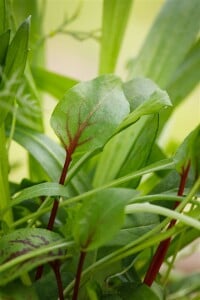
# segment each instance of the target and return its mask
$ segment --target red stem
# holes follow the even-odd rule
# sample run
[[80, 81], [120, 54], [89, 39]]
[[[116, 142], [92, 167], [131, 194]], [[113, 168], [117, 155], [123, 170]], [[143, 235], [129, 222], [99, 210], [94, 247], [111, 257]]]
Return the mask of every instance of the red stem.
[[[170, 237], [160, 242], [160, 243], [153, 257], [149, 267], [146, 273], [146, 275], [143, 282], [150, 287], [155, 280], [161, 266], [163, 263], [171, 241], [171, 237]], [[190, 167], [190, 160], [185, 168], [183, 168], [181, 175], [179, 187], [177, 195], [182, 196], [184, 192], [184, 190]], [[176, 224], [176, 220], [172, 219], [167, 228], [167, 230], [171, 228]], [[174, 210], [179, 204], [179, 202], [177, 201], [174, 206]]]
[[72, 300], [76, 300], [78, 299], [78, 295], [81, 278], [81, 275], [84, 263], [86, 255], [86, 252], [81, 251], [80, 254], [79, 261], [76, 274], [76, 278], [74, 287]]
[[57, 260], [55, 261], [50, 263], [51, 266], [54, 272], [56, 279], [58, 290], [59, 300], [64, 300], [63, 289], [61, 277], [60, 272], [60, 264], [59, 260]]

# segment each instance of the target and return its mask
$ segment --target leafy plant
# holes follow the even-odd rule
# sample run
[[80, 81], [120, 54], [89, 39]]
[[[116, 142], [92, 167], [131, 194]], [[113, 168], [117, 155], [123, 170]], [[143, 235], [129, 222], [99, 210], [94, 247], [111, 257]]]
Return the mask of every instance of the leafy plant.
[[[172, 156], [167, 156], [164, 146], [159, 145], [158, 140], [174, 110], [196, 86], [200, 79], [199, 23], [200, 1], [174, 0], [165, 1], [148, 34], [136, 58], [129, 62], [128, 79], [123, 81], [115, 72], [133, 1], [129, 0], [104, 0], [102, 4], [103, 13], [101, 30], [86, 32], [68, 29], [82, 11], [78, 9], [71, 17], [67, 17], [55, 30], [48, 34], [41, 32], [44, 6], [39, 8], [37, 0], [19, 0], [21, 10], [15, 2], [0, 0], [0, 191], [0, 215], [1, 227], [0, 250], [0, 299], [88, 299], [93, 300], [102, 299], [184, 299], [185, 293], [192, 299], [198, 299], [200, 291], [196, 275], [189, 276], [190, 286], [184, 283], [184, 278], [174, 280], [170, 276], [177, 253], [198, 238], [200, 229], [199, 215], [200, 159], [200, 125], [193, 129]], [[46, 40], [58, 34], [67, 34], [81, 41], [93, 37], [99, 44], [99, 70], [96, 78], [84, 82], [46, 70], [44, 62]], [[9, 171], [12, 167], [9, 155], [11, 140], [15, 141], [27, 151], [29, 159], [27, 165], [29, 176], [20, 182], [9, 182]], [[50, 123], [60, 142], [52, 140], [45, 131], [43, 123], [46, 116], [42, 107], [42, 92], [49, 93], [58, 100], [52, 113]], [[26, 19], [18, 27], [14, 24], [22, 19]], [[167, 266], [167, 270], [160, 272], [161, 265]], [[29, 48], [31, 53], [27, 58]]]

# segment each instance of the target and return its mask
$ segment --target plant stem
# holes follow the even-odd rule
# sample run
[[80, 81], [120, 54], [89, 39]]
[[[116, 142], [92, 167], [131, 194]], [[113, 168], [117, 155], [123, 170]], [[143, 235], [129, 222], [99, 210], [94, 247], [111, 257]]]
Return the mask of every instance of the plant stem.
[[[0, 188], [1, 194], [0, 209], [1, 211], [8, 206], [9, 206], [10, 200], [9, 190], [8, 175], [8, 161], [6, 145], [6, 139], [5, 135], [4, 126], [0, 127]], [[10, 210], [4, 215], [3, 219], [7, 224], [9, 227], [12, 223], [13, 219], [11, 210]]]
[[[145, 276], [144, 281], [143, 281], [146, 285], [151, 286], [155, 279], [165, 258], [167, 252], [171, 241], [171, 237], [170, 237], [160, 243], [153, 257], [149, 267]], [[189, 171], [190, 167], [190, 160], [185, 168], [183, 168], [182, 173], [179, 175], [181, 176], [180, 181], [179, 187], [177, 195], [182, 197], [184, 190]], [[176, 220], [174, 218], [169, 224], [167, 230], [171, 228], [176, 224]], [[179, 204], [178, 200], [175, 204], [174, 209], [179, 205]]]
[[77, 269], [75, 283], [74, 287], [72, 300], [77, 300], [78, 298], [79, 287], [80, 285], [81, 275], [85, 259], [86, 255], [86, 252], [82, 251], [80, 253], [79, 261]]
[[51, 266], [54, 272], [56, 279], [58, 289], [59, 299], [60, 300], [64, 300], [63, 288], [62, 283], [60, 272], [60, 264], [59, 260], [57, 260], [55, 261], [50, 263]]

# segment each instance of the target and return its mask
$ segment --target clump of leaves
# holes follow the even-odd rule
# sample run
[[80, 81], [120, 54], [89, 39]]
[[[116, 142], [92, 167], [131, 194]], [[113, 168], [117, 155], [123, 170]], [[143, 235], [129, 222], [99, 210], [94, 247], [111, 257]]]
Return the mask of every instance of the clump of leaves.
[[[181, 6], [178, 0], [167, 0], [163, 5], [138, 55], [129, 65], [129, 79], [124, 81], [115, 75], [115, 71], [132, 4], [132, 0], [104, 0], [101, 36], [96, 37], [96, 30], [87, 32], [68, 30], [67, 26], [78, 18], [79, 9], [71, 18], [67, 18], [51, 35], [41, 33], [42, 15], [38, 10], [37, 1], [24, 1], [22, 10], [4, 0], [0, 0], [0, 64], [1, 68], [0, 103], [0, 187], [1, 193], [0, 286], [0, 296], [16, 300], [21, 298], [42, 299], [116, 299], [176, 299], [184, 299], [181, 292], [183, 279], [172, 284], [169, 276], [177, 253], [199, 237], [199, 189], [200, 185], [199, 168], [200, 125], [196, 127], [186, 138], [171, 157], [167, 157], [157, 141], [173, 111], [195, 87], [199, 80], [200, 53], [198, 36], [200, 25], [199, 20], [200, 2], [183, 0]], [[80, 40], [94, 36], [100, 47], [99, 72], [93, 80], [83, 82], [48, 71], [40, 62], [45, 53], [42, 45], [46, 39], [60, 33], [66, 33]], [[9, 182], [9, 146], [13, 139], [29, 153], [29, 177], [18, 183]], [[50, 123], [61, 143], [55, 142], [46, 135], [43, 127], [41, 97], [38, 88], [49, 93], [60, 100], [55, 106]], [[15, 15], [16, 19], [24, 18], [32, 11], [32, 32], [29, 31], [30, 19], [26, 19], [16, 31], [11, 16]], [[198, 297], [199, 289], [196, 283], [196, 276], [190, 276], [191, 284], [186, 295]], [[32, 54], [31, 59], [27, 59], [28, 40], [32, 49], [39, 44], [37, 55]], [[171, 258], [166, 274], [160, 272], [160, 267]], [[187, 36], [183, 30], [187, 23]]]

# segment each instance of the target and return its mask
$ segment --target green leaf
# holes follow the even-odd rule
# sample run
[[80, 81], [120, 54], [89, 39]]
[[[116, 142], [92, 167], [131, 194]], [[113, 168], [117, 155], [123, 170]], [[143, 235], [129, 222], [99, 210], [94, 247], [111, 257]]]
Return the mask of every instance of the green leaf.
[[152, 229], [157, 225], [158, 225], [160, 221], [159, 216], [155, 215], [156, 214], [142, 213], [136, 213], [138, 214], [127, 215], [126, 217], [124, 226], [120, 230], [113, 239], [106, 243], [106, 246], [124, 246], [131, 242], [135, 240]]
[[115, 70], [115, 65], [116, 67], [117, 60], [122, 43], [130, 11], [131, 11], [132, 0], [104, 0], [103, 7], [103, 18], [102, 31], [101, 48], [100, 57], [99, 72], [100, 74], [111, 73]]
[[153, 292], [153, 290], [146, 285], [144, 284], [138, 285], [136, 288], [132, 282], [132, 284], [128, 283], [124, 283], [119, 289], [119, 294], [124, 298], [122, 299], [131, 300], [153, 300], [160, 300], [158, 296]]
[[[63, 255], [63, 251], [59, 249], [54, 251], [53, 249], [45, 254], [39, 255], [35, 258], [27, 259], [19, 263], [12, 265], [11, 263], [14, 259], [19, 257], [30, 253], [36, 249], [41, 249], [62, 240], [62, 238], [58, 234], [45, 229], [34, 228], [30, 229], [19, 229], [9, 234], [2, 237], [0, 241], [0, 254], [1, 252], [0, 261], [0, 266], [5, 268], [0, 273], [0, 285], [4, 285], [9, 282], [21, 275], [23, 273], [32, 269], [36, 266], [40, 264], [45, 261], [45, 262], [53, 260], [58, 257]], [[6, 268], [6, 264], [9, 266]]]
[[[1, 44], [0, 51], [0, 66], [2, 67], [4, 64], [6, 58], [8, 46], [9, 44], [10, 35], [10, 31], [9, 30], [0, 35], [0, 46]], [[3, 74], [0, 74], [0, 78], [1, 76]]]
[[28, 48], [29, 29], [30, 23], [30, 18], [27, 18], [22, 24], [17, 31], [11, 43], [8, 48], [5, 65], [3, 72], [5, 79], [1, 85], [1, 89], [7, 88], [7, 83], [12, 82], [12, 84], [9, 91], [9, 95], [2, 97], [0, 105], [1, 112], [0, 117], [0, 126], [4, 121], [12, 103], [14, 97], [14, 93], [15, 93], [19, 85], [19, 81], [24, 71], [26, 63]]
[[174, 159], [175, 165], [176, 163], [176, 168], [179, 173], [182, 173], [183, 169], [183, 168], [187, 167], [187, 165], [190, 161], [196, 170], [197, 174], [199, 172], [200, 168], [200, 163], [199, 165], [200, 157], [200, 151], [199, 153], [200, 145], [200, 125], [195, 129], [188, 135], [180, 146], [175, 154]]
[[54, 97], [58, 99], [62, 98], [65, 92], [79, 82], [78, 81], [78, 80], [63, 76], [39, 67], [33, 67], [32, 70], [33, 76], [37, 86], [42, 90], [49, 93], [50, 94]]
[[[105, 147], [98, 162], [93, 184], [97, 187], [109, 182], [114, 179], [124, 176], [134, 171], [139, 169], [144, 166], [147, 161], [151, 151], [152, 146], [155, 140], [158, 126], [158, 116], [152, 115], [143, 117], [136, 123], [131, 126], [125, 130], [121, 132], [112, 138]], [[126, 184], [126, 186], [136, 187], [139, 179], [133, 180]]]
[[58, 103], [51, 117], [51, 124], [56, 133], [63, 143], [70, 154], [74, 153], [75, 151], [83, 154], [88, 151], [92, 151], [96, 149], [101, 148], [114, 133], [117, 127], [129, 112], [129, 105], [123, 93], [121, 80], [117, 77], [113, 75], [104, 75], [106, 76], [101, 76], [91, 81], [79, 83], [68, 91], [65, 95], [64, 99]]
[[189, 52], [183, 61], [177, 69], [171, 80], [168, 84], [166, 88], [172, 100], [174, 106], [175, 106], [181, 102], [181, 100], [185, 98], [195, 87], [199, 82], [200, 74], [200, 39], [199, 39], [190, 50]]
[[54, 181], [58, 181], [65, 158], [65, 152], [62, 147], [57, 144], [52, 140], [45, 135], [26, 128], [21, 127], [17, 127], [14, 134], [14, 139], [28, 151], [40, 164], [45, 171], [49, 178], [50, 178]]
[[19, 282], [14, 282], [6, 285], [5, 287], [1, 287], [0, 292], [0, 299], [3, 300], [19, 300], [24, 299], [39, 300], [38, 296], [36, 294], [35, 289], [31, 286], [26, 286], [18, 281]]
[[123, 224], [124, 218], [124, 208], [127, 203], [127, 201], [131, 198], [133, 193], [132, 190], [120, 189], [107, 189], [93, 196], [86, 199], [77, 212], [74, 223], [73, 233], [75, 240], [82, 250], [85, 251], [93, 250], [103, 245], [114, 236]]
[[136, 78], [128, 82], [124, 83], [124, 93], [130, 104], [131, 113], [128, 116], [122, 123], [119, 128], [119, 131], [130, 125], [138, 120], [141, 116], [161, 112], [159, 111], [163, 109], [171, 106], [172, 105], [169, 97], [167, 93], [159, 88], [154, 82], [149, 79], [143, 78]]
[[8, 19], [6, 5], [6, 0], [0, 0], [0, 34], [2, 34], [5, 30], [9, 29], [7, 28], [8, 24]]
[[140, 76], [148, 77], [155, 81], [162, 87], [166, 87], [174, 73], [183, 60], [195, 41], [200, 29], [200, 20], [199, 16], [200, 12], [200, 0], [195, 0], [191, 1], [185, 0], [181, 0], [181, 6], [179, 0], [168, 0], [163, 5], [139, 53], [132, 66], [131, 77]]

